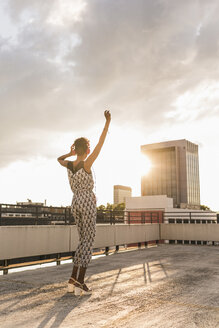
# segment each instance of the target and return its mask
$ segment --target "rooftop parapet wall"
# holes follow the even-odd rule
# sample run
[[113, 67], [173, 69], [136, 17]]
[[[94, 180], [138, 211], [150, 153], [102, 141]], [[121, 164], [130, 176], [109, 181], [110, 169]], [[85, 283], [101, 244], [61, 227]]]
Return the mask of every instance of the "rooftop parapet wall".
[[[32, 256], [48, 254], [71, 252], [76, 250], [78, 242], [77, 226], [2, 226], [0, 229], [0, 260]], [[101, 225], [97, 225], [97, 232], [94, 245], [94, 248], [106, 247], [133, 243], [144, 242], [154, 240], [159, 240], [159, 224], [135, 224], [129, 225], [125, 224], [113, 225]]]
[[214, 241], [218, 242], [219, 240], [219, 225], [217, 224], [184, 224], [161, 224], [161, 239], [166, 240], [184, 240], [205, 241]]
[[[0, 227], [0, 260], [2, 260], [48, 254], [71, 252], [75, 250], [77, 246], [78, 240], [77, 230], [76, 226], [20, 226], [6, 227]], [[202, 224], [155, 224], [137, 224], [101, 225], [97, 225], [97, 231], [94, 248], [114, 246], [134, 243], [145, 242], [153, 240], [187, 240], [210, 241], [219, 242], [219, 224], [212, 225]]]

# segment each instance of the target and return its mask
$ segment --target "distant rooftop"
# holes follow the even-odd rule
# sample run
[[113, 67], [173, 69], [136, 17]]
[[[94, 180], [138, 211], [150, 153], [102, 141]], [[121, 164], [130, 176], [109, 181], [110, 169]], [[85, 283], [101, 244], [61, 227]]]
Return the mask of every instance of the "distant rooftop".
[[131, 187], [120, 185], [114, 185], [114, 189], [119, 189], [131, 191], [132, 190]]
[[178, 140], [173, 140], [160, 142], [149, 144], [145, 144], [141, 146], [142, 151], [143, 150], [150, 149], [156, 149], [169, 147], [180, 146], [182, 147], [188, 145], [192, 145], [198, 147], [198, 145], [188, 140], [184, 139], [180, 139]]

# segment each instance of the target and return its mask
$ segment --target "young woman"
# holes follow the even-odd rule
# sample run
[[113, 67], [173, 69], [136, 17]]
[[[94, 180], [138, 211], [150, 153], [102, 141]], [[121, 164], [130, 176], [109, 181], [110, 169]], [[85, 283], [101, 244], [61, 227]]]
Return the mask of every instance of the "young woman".
[[[92, 153], [90, 155], [90, 145], [88, 139], [84, 138], [80, 138], [76, 139], [71, 147], [71, 151], [67, 154], [59, 157], [57, 160], [62, 166], [67, 167], [69, 182], [74, 195], [72, 201], [71, 210], [76, 223], [79, 236], [79, 243], [74, 256], [73, 262], [74, 264], [72, 274], [68, 282], [68, 292], [75, 292], [75, 295], [91, 294], [92, 290], [88, 288], [84, 281], [85, 273], [92, 256], [92, 251], [96, 230], [96, 198], [93, 191], [94, 183], [91, 170], [92, 165], [98, 156], [105, 140], [109, 125], [111, 120], [111, 114], [107, 109], [104, 113], [106, 120], [104, 128], [98, 143]], [[76, 155], [77, 157], [75, 161], [69, 161], [65, 158]]]

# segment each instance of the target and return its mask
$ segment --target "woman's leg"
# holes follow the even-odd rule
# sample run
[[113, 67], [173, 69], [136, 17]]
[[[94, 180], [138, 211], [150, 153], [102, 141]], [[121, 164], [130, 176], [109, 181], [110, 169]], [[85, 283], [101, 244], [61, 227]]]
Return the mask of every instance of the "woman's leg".
[[71, 276], [74, 280], [77, 280], [78, 268], [78, 267], [79, 266], [75, 265], [74, 264]]
[[84, 212], [83, 217], [83, 238], [81, 248], [81, 259], [80, 264], [81, 264], [79, 272], [78, 281], [82, 283], [84, 283], [84, 277], [89, 263], [90, 263], [92, 256], [92, 251], [95, 237], [96, 233], [96, 204], [91, 203], [93, 202], [89, 202], [86, 204], [85, 211], [86, 209], [88, 210]]
[[78, 278], [78, 281], [82, 284], [84, 284], [85, 272], [86, 274], [87, 267], [80, 267]]
[[84, 233], [84, 229], [83, 218], [80, 212], [79, 211], [75, 211], [75, 216], [76, 225], [78, 233], [79, 238], [79, 242], [74, 255], [73, 262], [75, 267], [76, 267], [80, 266], [81, 262], [82, 253], [83, 251]]
[[[75, 280], [77, 280], [78, 273], [79, 269], [80, 261], [82, 252], [83, 234], [83, 230], [82, 217], [79, 211], [76, 210], [76, 208], [73, 208], [73, 215], [75, 219], [79, 237], [79, 243], [76, 250], [74, 255], [73, 262], [74, 263], [72, 272], [71, 277], [72, 278]], [[69, 283], [73, 283], [74, 282], [70, 279], [69, 278]]]
[[80, 260], [81, 267], [86, 268], [87, 268], [89, 263], [90, 263], [92, 257], [92, 253], [94, 241], [96, 233], [96, 227], [94, 223], [93, 222], [89, 222], [89, 224], [86, 224], [86, 230], [84, 234], [84, 238], [81, 247], [81, 252], [82, 250], [81, 257], [81, 262]]
[[[82, 284], [84, 284], [84, 279], [87, 267], [92, 257], [92, 253], [93, 245], [96, 233], [96, 203], [92, 195], [90, 197], [85, 194], [82, 198], [80, 204], [80, 213], [77, 213], [77, 224], [79, 236], [79, 244], [76, 250], [74, 258], [74, 266], [80, 266], [79, 272], [77, 280]], [[85, 289], [88, 289], [86, 285], [85, 284]], [[76, 267], [75, 270], [76, 272]]]

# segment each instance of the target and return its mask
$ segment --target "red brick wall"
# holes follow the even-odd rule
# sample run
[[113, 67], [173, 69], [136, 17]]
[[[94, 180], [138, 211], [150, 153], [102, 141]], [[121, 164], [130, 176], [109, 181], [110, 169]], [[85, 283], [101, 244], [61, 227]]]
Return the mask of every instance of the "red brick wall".
[[163, 223], [163, 211], [159, 211], [159, 210], [157, 211], [141, 211], [137, 212], [133, 211], [128, 212], [128, 223], [132, 224], [151, 223]]

